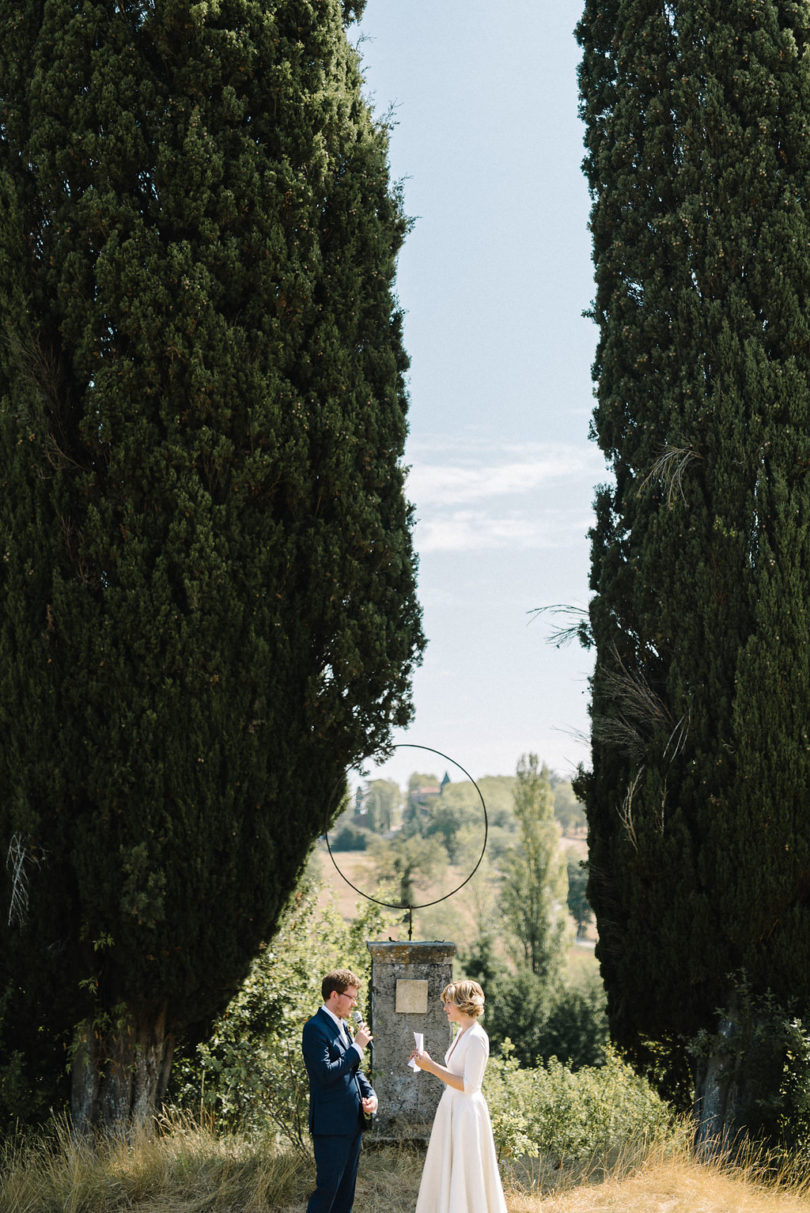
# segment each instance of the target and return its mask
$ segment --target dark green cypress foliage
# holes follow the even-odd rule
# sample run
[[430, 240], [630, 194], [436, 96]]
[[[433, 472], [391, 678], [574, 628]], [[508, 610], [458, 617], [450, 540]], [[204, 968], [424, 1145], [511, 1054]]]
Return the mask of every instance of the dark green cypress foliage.
[[10, 859], [2, 878], [3, 1034], [45, 1076], [74, 1023], [73, 1107], [82, 1121], [144, 1115], [164, 1085], [174, 1032], [199, 1029], [223, 1006], [278, 918], [345, 766], [380, 747], [410, 715], [409, 678], [423, 644], [401, 459], [406, 429], [400, 316], [392, 293], [395, 259], [407, 226], [388, 178], [386, 137], [361, 99], [358, 66], [342, 24], [363, 6], [334, 0], [43, 0], [0, 0], [0, 445], [0, 593], [0, 840]]
[[[599, 951], [614, 1037], [641, 1060], [659, 1059], [664, 1041], [671, 1089], [689, 1089], [685, 1040], [718, 1028], [717, 1008], [734, 1009], [736, 974], [744, 973], [753, 1000], [771, 993], [784, 1008], [810, 1008], [810, 823], [805, 806], [810, 777], [808, 650], [810, 570], [810, 221], [810, 10], [783, 0], [588, 0], [578, 34], [583, 50], [580, 79], [590, 185], [599, 343], [594, 370], [598, 397], [593, 430], [615, 477], [598, 492], [592, 551], [592, 633], [597, 656], [592, 699], [592, 771], [582, 779], [590, 826], [590, 898], [599, 922]], [[697, 1068], [698, 1107], [707, 1133], [766, 1128], [754, 1096], [712, 1048]], [[709, 1105], [712, 1084], [728, 1103]]]

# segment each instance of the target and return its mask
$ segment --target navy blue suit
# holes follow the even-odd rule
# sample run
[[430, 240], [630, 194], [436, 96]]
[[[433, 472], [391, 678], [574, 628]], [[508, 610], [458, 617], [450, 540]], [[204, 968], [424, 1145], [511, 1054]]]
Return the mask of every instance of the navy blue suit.
[[359, 1068], [360, 1056], [356, 1048], [348, 1045], [343, 1033], [333, 1019], [321, 1008], [303, 1027], [302, 1048], [309, 1081], [310, 1098], [309, 1127], [313, 1137], [316, 1166], [316, 1188], [309, 1200], [306, 1213], [351, 1213], [353, 1203], [363, 1124], [361, 1097], [375, 1095], [372, 1086]]

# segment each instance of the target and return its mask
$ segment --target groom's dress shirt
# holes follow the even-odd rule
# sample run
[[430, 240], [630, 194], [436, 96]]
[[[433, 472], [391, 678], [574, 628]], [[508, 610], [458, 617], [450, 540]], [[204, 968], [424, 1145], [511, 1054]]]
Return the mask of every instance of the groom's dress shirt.
[[349, 1036], [348, 1028], [345, 1026], [345, 1022], [338, 1017], [323, 1003], [321, 1008], [337, 1025], [343, 1039], [347, 1042], [348, 1046], [356, 1049], [362, 1061], [363, 1054], [363, 1050], [361, 1046]]

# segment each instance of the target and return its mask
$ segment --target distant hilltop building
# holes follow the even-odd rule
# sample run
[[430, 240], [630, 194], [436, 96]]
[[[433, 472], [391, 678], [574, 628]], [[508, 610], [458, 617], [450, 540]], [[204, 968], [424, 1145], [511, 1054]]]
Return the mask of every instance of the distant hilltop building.
[[408, 807], [412, 810], [420, 810], [427, 811], [432, 803], [442, 795], [446, 786], [452, 781], [446, 771], [441, 782], [419, 785], [411, 788], [408, 795]]
[[429, 802], [441, 796], [443, 790], [441, 784], [430, 784], [413, 787], [409, 794], [409, 802], [412, 807], [426, 807]]

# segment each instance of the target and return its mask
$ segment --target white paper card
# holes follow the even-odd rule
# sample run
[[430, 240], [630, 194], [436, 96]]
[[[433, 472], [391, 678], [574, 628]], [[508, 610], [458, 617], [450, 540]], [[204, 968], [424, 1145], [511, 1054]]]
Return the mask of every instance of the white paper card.
[[[424, 1047], [424, 1033], [413, 1032], [416, 1050], [421, 1052]], [[419, 1068], [415, 1060], [410, 1060], [408, 1064], [411, 1069], [415, 1072], [420, 1072]]]

